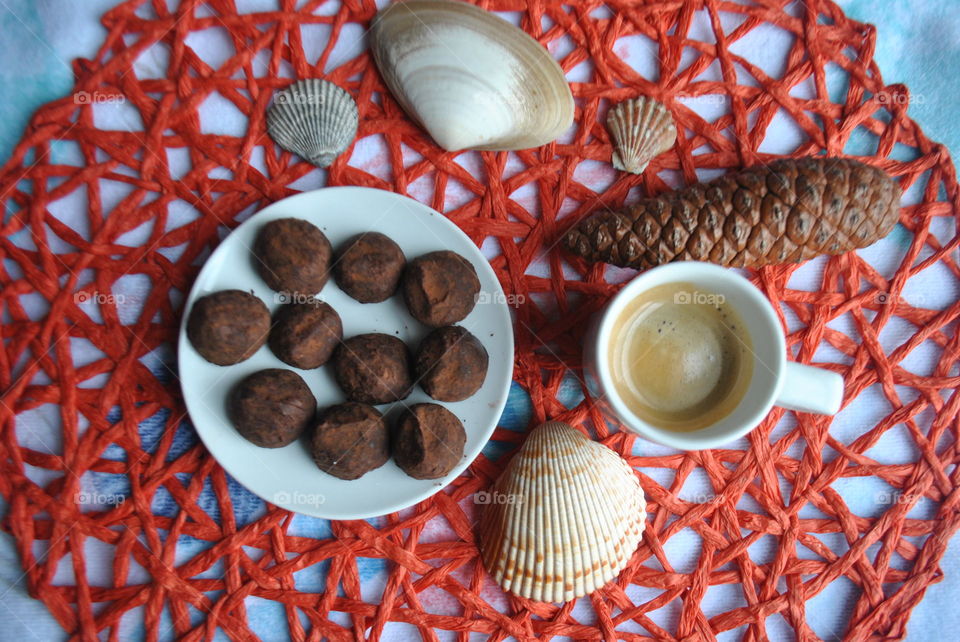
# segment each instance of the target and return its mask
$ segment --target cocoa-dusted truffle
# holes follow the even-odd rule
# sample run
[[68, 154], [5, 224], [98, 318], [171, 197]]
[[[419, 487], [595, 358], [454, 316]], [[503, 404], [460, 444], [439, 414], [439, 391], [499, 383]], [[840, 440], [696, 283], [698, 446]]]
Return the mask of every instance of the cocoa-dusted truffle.
[[356, 479], [381, 466], [389, 459], [389, 432], [383, 416], [373, 407], [362, 403], [348, 402], [328, 408], [322, 412], [315, 427], [311, 442], [311, 454], [318, 467], [325, 472], [341, 479], [350, 480]]
[[296, 440], [313, 419], [316, 409], [316, 401], [308, 386], [298, 374], [286, 369], [266, 369], [255, 372], [241, 380], [230, 393], [227, 406], [228, 416], [240, 434], [254, 444], [261, 447], [274, 448], [285, 446]]
[[320, 229], [305, 220], [294, 218], [272, 220], [261, 228], [254, 243], [254, 265], [259, 275], [273, 290], [291, 295], [296, 294], [310, 295], [318, 293], [326, 283], [330, 266], [332, 251], [329, 241]]
[[238, 290], [224, 290], [197, 299], [191, 309], [187, 324], [187, 336], [198, 353], [206, 360], [217, 365], [232, 365], [248, 359], [264, 344], [270, 329], [270, 312], [262, 301], [250, 293]]
[[434, 479], [442, 477], [449, 473], [462, 458], [466, 435], [460, 420], [444, 407], [430, 403], [414, 405], [404, 410], [399, 417], [392, 436], [392, 447], [396, 462], [400, 468], [410, 476], [419, 479]]
[[303, 369], [315, 369], [328, 361], [342, 338], [342, 322], [336, 311], [327, 303], [312, 299], [303, 303], [294, 303], [280, 307], [274, 315], [274, 324], [269, 336], [268, 345], [275, 355], [286, 364]]
[[353, 336], [344, 341], [335, 352], [333, 361], [335, 378], [347, 397], [353, 401], [372, 404], [392, 402], [407, 397], [413, 385], [411, 374], [409, 352], [404, 342], [394, 336], [376, 333]]
[[480, 283], [473, 265], [465, 258], [451, 251], [436, 251], [418, 257], [408, 264], [404, 272], [402, 283], [404, 297], [408, 310], [414, 318], [431, 327], [440, 327], [453, 324], [465, 318], [474, 307], [480, 288]]
[[472, 334], [461, 326], [447, 326], [433, 331], [422, 341], [417, 352], [414, 371], [421, 386], [428, 395], [436, 400], [453, 402], [463, 400], [473, 395], [482, 385], [486, 375], [488, 364], [488, 354], [481, 342]]
[[396, 292], [405, 264], [405, 258], [401, 249], [393, 240], [382, 234], [374, 232], [368, 232], [352, 238], [345, 245], [334, 264], [334, 275], [338, 286], [352, 298], [362, 303], [371, 303], [384, 301]]

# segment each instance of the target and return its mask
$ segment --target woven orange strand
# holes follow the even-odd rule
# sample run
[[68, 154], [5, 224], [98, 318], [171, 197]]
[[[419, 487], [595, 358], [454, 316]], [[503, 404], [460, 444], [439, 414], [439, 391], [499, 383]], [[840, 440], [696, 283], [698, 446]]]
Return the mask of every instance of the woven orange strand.
[[[454, 631], [462, 642], [474, 631], [500, 639], [563, 635], [579, 639], [704, 639], [743, 626], [747, 639], [765, 639], [769, 617], [778, 614], [800, 639], [814, 639], [804, 604], [840, 578], [860, 589], [844, 631], [848, 639], [902, 638], [910, 611], [941, 574], [938, 563], [957, 525], [958, 337], [956, 300], [943, 311], [876, 303], [877, 291], [899, 294], [912, 275], [938, 262], [958, 278], [956, 222], [946, 243], [929, 234], [933, 219], [956, 216], [958, 193], [952, 161], [906, 114], [906, 101], [878, 102], [878, 92], [906, 93], [902, 86], [885, 87], [873, 59], [874, 30], [848, 19], [830, 1], [808, 0], [793, 14], [782, 0], [675, 2], [486, 2], [487, 9], [520, 12], [522, 27], [546, 46], [570, 38], [560, 63], [568, 71], [589, 60], [589, 81], [572, 83], [578, 105], [573, 141], [520, 152], [471, 154], [480, 170], [473, 174], [430, 142], [387, 94], [367, 52], [324, 72], [346, 24], [366, 29], [377, 8], [370, 1], [346, 0], [334, 16], [313, 15], [323, 3], [282, 0], [278, 12], [240, 15], [230, 0], [211, 0], [203, 14], [188, 0], [172, 14], [163, 0], [123, 2], [102, 19], [109, 34], [95, 60], [75, 60], [76, 90], [120, 95], [142, 115], [143, 132], [98, 130], [91, 107], [66, 97], [40, 108], [0, 176], [6, 212], [2, 236], [3, 325], [0, 490], [10, 507], [2, 525], [16, 540], [32, 597], [43, 600], [67, 632], [86, 640], [104, 632], [118, 641], [120, 617], [140, 606], [148, 638], [160, 637], [160, 610], [168, 608], [178, 640], [210, 638], [218, 627], [233, 639], [255, 639], [245, 616], [244, 597], [255, 596], [283, 603], [293, 640], [377, 638], [392, 621], [412, 624], [428, 640], [439, 640], [435, 630]], [[478, 244], [492, 237], [501, 253], [492, 263], [507, 293], [517, 295], [515, 379], [533, 400], [533, 425], [550, 416], [581, 425], [636, 466], [652, 515], [644, 541], [619, 579], [582, 601], [596, 615], [585, 624], [573, 616], [574, 604], [551, 605], [502, 596], [482, 570], [474, 540], [472, 494], [488, 487], [507, 461], [480, 457], [461, 478], [430, 500], [374, 526], [366, 521], [334, 522], [329, 540], [288, 535], [292, 514], [271, 506], [250, 524], [237, 525], [225, 474], [199, 444], [166, 461], [185, 411], [176, 380], [156, 378], [138, 359], [175, 341], [182, 298], [196, 275], [198, 260], [239, 217], [296, 191], [289, 186], [315, 168], [275, 148], [264, 135], [264, 113], [273, 91], [289, 83], [283, 60], [298, 78], [324, 76], [352, 91], [360, 108], [359, 140], [380, 135], [387, 146], [385, 179], [350, 164], [348, 151], [329, 170], [327, 185], [362, 185], [404, 193], [419, 178], [432, 184], [431, 206], [446, 213]], [[567, 225], [600, 206], [621, 206], [633, 186], [652, 194], [667, 188], [657, 171], [674, 169], [689, 183], [700, 169], [734, 169], [769, 158], [756, 151], [779, 108], [807, 134], [794, 155], [840, 154], [857, 128], [880, 137], [876, 154], [865, 159], [895, 175], [905, 189], [920, 184], [920, 203], [904, 208], [900, 222], [913, 237], [898, 270], [889, 280], [854, 253], [828, 260], [817, 292], [787, 288], [794, 266], [771, 267], [751, 274], [757, 286], [801, 321], [787, 340], [804, 362], [825, 342], [851, 359], [844, 367], [847, 401], [878, 383], [892, 410], [849, 444], [829, 434], [830, 418], [798, 416], [796, 426], [774, 439], [771, 432], [785, 413], [777, 409], [749, 438], [750, 447], [652, 457], [633, 454], [635, 438], [608, 425], [589, 398], [569, 410], [557, 400], [562, 379], [579, 368], [584, 323], [616, 290], [599, 267], [570, 262], [555, 243]], [[584, 159], [609, 162], [611, 150], [600, 107], [640, 93], [655, 96], [672, 108], [681, 132], [676, 148], [656, 159], [643, 177], [623, 174], [599, 194], [574, 177]], [[911, 506], [897, 502], [876, 519], [854, 515], [830, 484], [842, 477], [872, 477], [937, 504], [936, 520], [906, 518]], [[146, 275], [151, 285], [138, 321], [122, 326], [113, 302], [99, 304], [103, 322], [95, 322], [77, 306], [78, 276], [87, 269], [101, 293], [123, 274]], [[730, 47], [765, 22], [796, 36], [780, 78], [769, 76]], [[49, 403], [60, 405], [62, 454], [41, 453], [17, 440], [16, 415]], [[109, 510], [82, 513], [72, 500], [84, 471], [127, 475], [131, 485], [128, 500]], [[197, 108], [214, 90], [250, 117], [245, 137], [202, 132]], [[613, 52], [618, 38], [634, 34], [647, 36], [659, 50], [657, 81], [642, 77]], [[916, 458], [909, 464], [880, 465], [863, 453], [899, 423], [916, 440]], [[213, 69], [184, 42], [189, 34], [212, 27], [224, 29], [238, 53]], [[87, 192], [89, 232], [73, 231], [52, 214], [49, 206], [82, 186]], [[693, 571], [674, 570], [663, 546], [683, 528], [697, 532], [703, 545]], [[167, 77], [141, 80], [130, 68], [137, 56], [158, 40], [170, 48]], [[356, 557], [388, 560], [384, 594], [368, 601], [361, 594]], [[84, 545], [95, 540], [114, 549], [111, 583], [93, 585]], [[745, 605], [707, 616], [701, 606], [709, 586], [738, 585]], [[730, 112], [709, 123], [676, 99], [711, 94], [729, 96]], [[928, 377], [910, 373], [898, 363], [924, 340], [935, 344], [940, 356]], [[307, 61], [298, 27], [302, 24], [329, 25], [329, 42], [315, 65]], [[293, 572], [329, 560], [325, 592], [307, 593], [294, 589]], [[151, 453], [143, 450], [137, 424], [163, 410], [169, 411], [164, 433]], [[695, 471], [716, 489], [717, 501], [693, 504], [677, 494]], [[912, 338], [886, 353], [877, 336], [894, 316], [912, 324]], [[832, 61], [851, 77], [842, 105], [830, 101], [824, 69]], [[59, 140], [75, 142], [83, 152], [83, 166], [53, 165], [50, 148]], [[106, 356], [84, 365], [75, 365], [67, 337], [87, 339]], [[186, 148], [193, 168], [177, 180], [170, 176], [163, 148]], [[134, 191], [108, 211], [101, 198], [100, 178], [120, 181]], [[169, 204], [180, 198], [201, 213], [194, 221], [167, 230]], [[208, 550], [174, 566], [178, 538], [185, 535], [211, 543]], [[425, 591], [440, 591], [459, 604], [458, 614], [438, 614], [420, 601]], [[765, 535], [777, 539], [773, 560], [754, 563], [746, 549]], [[151, 514], [151, 502], [162, 487], [180, 507], [174, 518]], [[219, 523], [194, 504], [207, 481], [219, 500]], [[706, 12], [716, 44], [687, 36], [696, 12]], [[117, 241], [118, 236], [152, 221], [150, 239], [135, 248]], [[31, 319], [19, 298], [31, 294], [50, 302], [48, 314]], [[665, 630], [649, 614], [678, 599], [678, 615]], [[832, 553], [815, 535], [841, 533], [849, 548]], [[446, 204], [452, 180], [473, 196], [454, 208]], [[856, 337], [826, 325], [845, 313], [852, 315]], [[258, 51], [269, 57], [268, 75], [254, 78], [251, 62]], [[493, 439], [516, 447], [524, 435], [499, 427]], [[133, 561], [152, 576], [151, 584], [127, 581]], [[221, 560], [227, 573], [220, 579], [192, 579]], [[745, 18], [730, 33], [720, 28], [721, 11]], [[790, 89], [812, 81], [817, 99], [794, 98]], [[72, 565], [73, 583], [52, 582], [59, 563]], [[253, 149], [266, 144], [265, 173], [249, 163]], [[510, 196], [525, 185], [535, 188], [529, 209]], [[419, 541], [426, 527], [448, 525], [449, 536]], [[695, 80], [718, 60], [723, 82]], [[910, 162], [890, 158], [897, 143], [916, 150]], [[27, 477], [27, 467], [56, 472], [42, 485]], [[127, 452], [125, 463], [101, 456], [110, 443]], [[675, 470], [674, 482], [662, 487], [648, 472]], [[527, 274], [532, 261], [545, 259], [550, 277]], [[808, 502], [827, 516], [818, 520], [798, 517]], [[101, 389], [80, 386], [101, 373], [109, 377]], [[780, 494], [778, 474], [793, 486], [789, 502]], [[401, 142], [422, 157], [405, 165]], [[35, 249], [12, 240], [21, 231], [33, 238]], [[348, 627], [331, 619], [331, 611], [350, 614]], [[186, 244], [176, 261], [160, 251]], [[814, 551], [820, 559], [800, 559], [799, 545]], [[685, 46], [700, 56], [682, 67]], [[188, 603], [206, 616], [192, 625]], [[54, 251], [51, 234], [73, 247]], [[505, 171], [510, 157], [520, 161], [521, 171]], [[890, 565], [894, 554], [906, 561], [908, 570]], [[216, 168], [230, 170], [228, 178], [209, 178]], [[652, 599], [630, 599], [638, 587]], [[901, 402], [904, 387], [919, 395]], [[762, 510], [743, 508], [746, 496]], [[745, 71], [756, 82], [736, 83]], [[244, 546], [264, 552], [252, 559]]]

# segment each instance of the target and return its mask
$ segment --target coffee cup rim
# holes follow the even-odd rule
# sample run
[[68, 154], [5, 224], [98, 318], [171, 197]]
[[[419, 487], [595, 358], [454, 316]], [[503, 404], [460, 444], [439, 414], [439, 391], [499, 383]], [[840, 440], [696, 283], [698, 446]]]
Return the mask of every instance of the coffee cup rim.
[[[640, 274], [622, 288], [610, 301], [604, 310], [597, 331], [595, 349], [596, 372], [605, 400], [628, 429], [652, 441], [681, 450], [695, 450], [713, 448], [743, 437], [756, 427], [771, 410], [783, 384], [786, 362], [786, 342], [779, 320], [771, 303], [749, 280], [731, 269], [708, 263], [692, 261], [681, 261], [658, 266]], [[762, 317], [763, 323], [772, 329], [771, 337], [775, 343], [775, 354], [754, 356], [755, 360], [762, 361], [775, 376], [774, 387], [738, 427], [712, 435], [701, 434], [710, 428], [687, 432], [675, 432], [660, 428], [645, 421], [635, 414], [621, 398], [611, 378], [608, 354], [608, 346], [613, 325], [628, 302], [649, 288], [664, 284], [688, 281], [696, 283], [698, 274], [702, 279], [703, 274], [724, 280], [743, 293]], [[754, 376], [758, 376], [755, 366]], [[746, 397], [738, 405], [745, 403]]]

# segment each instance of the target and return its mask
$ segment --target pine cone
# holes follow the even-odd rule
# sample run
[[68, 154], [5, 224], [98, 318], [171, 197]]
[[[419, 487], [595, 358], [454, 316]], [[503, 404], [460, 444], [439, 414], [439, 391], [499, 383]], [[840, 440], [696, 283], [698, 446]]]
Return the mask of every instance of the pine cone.
[[883, 171], [852, 159], [821, 158], [787, 159], [725, 175], [709, 183], [700, 183], [653, 198], [645, 199], [619, 212], [597, 212], [568, 231], [564, 239], [567, 249], [591, 262], [603, 261], [622, 267], [644, 269], [677, 260], [701, 260], [734, 267], [751, 267], [804, 260], [823, 254], [836, 254], [869, 245], [890, 232], [898, 220], [900, 193], [898, 184]]

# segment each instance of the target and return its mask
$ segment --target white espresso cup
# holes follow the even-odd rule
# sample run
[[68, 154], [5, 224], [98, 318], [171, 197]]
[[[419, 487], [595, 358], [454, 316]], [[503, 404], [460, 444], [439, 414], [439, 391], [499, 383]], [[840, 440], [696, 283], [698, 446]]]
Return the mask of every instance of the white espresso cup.
[[[614, 417], [632, 431], [652, 441], [678, 449], [693, 450], [712, 448], [744, 436], [761, 422], [775, 405], [796, 411], [832, 415], [839, 411], [843, 395], [843, 378], [836, 372], [788, 361], [785, 338], [779, 320], [769, 300], [748, 280], [730, 269], [703, 262], [675, 262], [651, 269], [634, 278], [594, 318], [584, 346], [585, 374], [590, 391]], [[729, 413], [705, 428], [687, 432], [666, 429], [638, 417], [621, 398], [612, 379], [609, 358], [609, 343], [615, 323], [627, 305], [643, 292], [670, 283], [690, 283], [696, 290], [724, 296], [725, 304], [733, 309], [745, 324], [754, 362], [750, 381], [740, 401]]]

